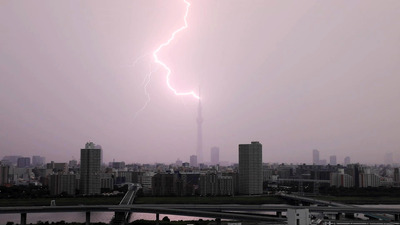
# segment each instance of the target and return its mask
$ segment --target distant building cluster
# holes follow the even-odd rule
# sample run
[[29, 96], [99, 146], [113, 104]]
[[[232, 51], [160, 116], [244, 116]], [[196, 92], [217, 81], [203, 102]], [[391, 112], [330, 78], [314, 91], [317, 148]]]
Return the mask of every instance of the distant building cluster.
[[[80, 161], [73, 159], [68, 162], [46, 162], [44, 157], [40, 156], [25, 157], [21, 156], [5, 156], [0, 162], [0, 186], [25, 185], [37, 185], [48, 186], [51, 195], [95, 195], [113, 192], [117, 188], [127, 183], [138, 183], [142, 185], [144, 195], [153, 196], [223, 196], [246, 195], [259, 195], [277, 187], [296, 187], [299, 192], [310, 191], [318, 192], [320, 187], [325, 186], [349, 188], [386, 187], [400, 187], [400, 169], [393, 164], [368, 166], [350, 162], [350, 157], [344, 158], [343, 164], [338, 164], [335, 154], [329, 157], [329, 163], [320, 159], [319, 150], [312, 150], [312, 165], [302, 164], [268, 164], [262, 162], [263, 154], [262, 143], [254, 141], [249, 144], [240, 144], [237, 149], [238, 159], [238, 164], [227, 164], [220, 161], [218, 146], [211, 148], [210, 163], [198, 163], [196, 154], [191, 156], [189, 162], [185, 162], [179, 159], [174, 163], [169, 165], [160, 163], [154, 164], [126, 164], [122, 161], [114, 161], [107, 164], [103, 163], [103, 151], [102, 147], [91, 142], [86, 143], [84, 148], [80, 149]], [[390, 159], [392, 155], [386, 154], [384, 162], [394, 162]]]
[[[325, 159], [321, 159], [320, 156], [319, 150], [315, 149], [314, 148], [312, 155], [312, 159], [313, 165], [328, 165], [326, 164], [332, 165], [336, 165], [338, 164], [336, 155], [331, 155], [329, 158], [329, 162]], [[344, 162], [343, 165], [347, 165], [350, 164], [350, 158], [351, 157], [347, 156], [344, 158]]]

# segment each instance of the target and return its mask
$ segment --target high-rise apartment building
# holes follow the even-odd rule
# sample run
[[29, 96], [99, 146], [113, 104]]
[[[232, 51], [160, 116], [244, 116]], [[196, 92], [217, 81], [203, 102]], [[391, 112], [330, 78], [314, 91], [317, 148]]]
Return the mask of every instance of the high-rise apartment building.
[[332, 155], [331, 157], [330, 155], [330, 163], [328, 164], [333, 165], [337, 165], [337, 160], [336, 155]]
[[212, 147], [211, 150], [211, 164], [214, 165], [218, 165], [219, 163], [219, 148], [217, 147]]
[[262, 147], [261, 143], [257, 142], [251, 142], [251, 144], [240, 144], [239, 147], [239, 190], [240, 194], [245, 194], [249, 195], [258, 194], [262, 194], [263, 190], [262, 161]]
[[197, 167], [198, 165], [198, 161], [196, 160], [198, 160], [196, 155], [191, 155], [190, 158], [190, 166], [193, 167]]
[[76, 175], [74, 174], [64, 174], [61, 173], [57, 174], [53, 174], [49, 176], [49, 185], [50, 195], [58, 195], [64, 192], [68, 194], [69, 195], [75, 195], [76, 185]]
[[313, 154], [313, 164], [315, 165], [319, 165], [320, 163], [319, 155], [319, 151], [316, 149], [314, 149], [313, 152], [312, 156]]
[[9, 176], [9, 172], [10, 166], [6, 165], [0, 165], [0, 186], [2, 186], [6, 184], [10, 183]]
[[84, 149], [81, 149], [81, 156], [80, 173], [81, 171], [80, 180], [80, 190], [81, 194], [91, 195], [94, 194], [100, 194], [101, 187], [100, 182], [100, 172], [102, 156], [102, 150], [100, 146], [96, 146], [93, 142], [87, 142]]

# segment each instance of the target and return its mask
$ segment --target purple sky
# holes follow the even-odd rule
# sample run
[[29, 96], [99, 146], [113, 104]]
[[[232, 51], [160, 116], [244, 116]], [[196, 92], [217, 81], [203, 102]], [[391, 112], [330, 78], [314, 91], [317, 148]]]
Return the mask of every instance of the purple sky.
[[[346, 155], [359, 162], [382, 162], [384, 153], [391, 152], [400, 157], [400, 0], [273, 1], [191, 0], [188, 18], [189, 27], [177, 35], [175, 40], [158, 55], [172, 69], [171, 84], [180, 91], [196, 90], [201, 84], [203, 109], [204, 159], [209, 162], [211, 146], [220, 146], [220, 160], [236, 162], [238, 157], [238, 144], [259, 141], [263, 144], [263, 162], [311, 162], [312, 149], [319, 149], [322, 159], [336, 153], [340, 164]], [[165, 70], [152, 63], [151, 53], [183, 24], [185, 5], [182, 0], [90, 1], [22, 1], [0, 0], [0, 156], [18, 154], [26, 156], [43, 155], [49, 160], [64, 161], [80, 157], [80, 150], [88, 140], [103, 146], [105, 161], [117, 161], [149, 163], [160, 162], [189, 161], [189, 156], [195, 154], [197, 101], [191, 97], [177, 97], [166, 86]], [[142, 83], [151, 66], [155, 69], [148, 87], [151, 100], [145, 109], [135, 117], [135, 113], [143, 107], [147, 98]], [[143, 55], [142, 59], [133, 67], [133, 61]]]

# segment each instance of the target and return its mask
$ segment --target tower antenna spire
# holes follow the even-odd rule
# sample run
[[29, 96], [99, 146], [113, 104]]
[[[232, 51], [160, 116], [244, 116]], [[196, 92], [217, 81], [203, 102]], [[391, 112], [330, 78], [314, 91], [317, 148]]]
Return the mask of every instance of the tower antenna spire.
[[200, 85], [199, 87], [199, 101], [198, 108], [197, 127], [197, 147], [196, 152], [198, 160], [198, 163], [203, 163], [203, 149], [202, 136], [202, 122], [203, 124], [202, 109], [201, 100]]

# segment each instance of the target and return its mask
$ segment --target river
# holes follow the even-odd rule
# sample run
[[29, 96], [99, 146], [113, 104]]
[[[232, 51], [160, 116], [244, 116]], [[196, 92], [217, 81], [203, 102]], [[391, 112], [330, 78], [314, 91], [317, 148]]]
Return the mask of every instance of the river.
[[[38, 221], [42, 221], [57, 222], [63, 220], [66, 222], [81, 222], [81, 223], [85, 222], [86, 216], [86, 212], [73, 212], [69, 213], [27, 213], [27, 224], [31, 223], [35, 223]], [[109, 223], [114, 215], [114, 212], [91, 212], [91, 222], [102, 222]], [[0, 214], [0, 224], [6, 224], [8, 221], [16, 223], [20, 223], [20, 214]], [[156, 220], [156, 214], [142, 213], [133, 213], [130, 222], [136, 220], [144, 219], [145, 220]], [[160, 214], [160, 221], [164, 216], [168, 216], [169, 219], [174, 221], [179, 220], [192, 220], [205, 219], [207, 218], [194, 217], [182, 216], [170, 215], [166, 215]]]

